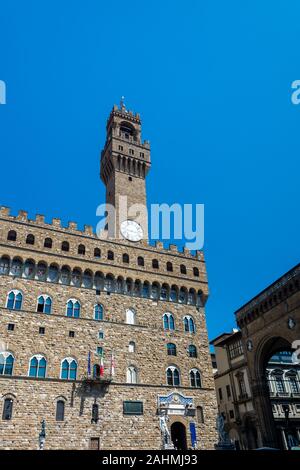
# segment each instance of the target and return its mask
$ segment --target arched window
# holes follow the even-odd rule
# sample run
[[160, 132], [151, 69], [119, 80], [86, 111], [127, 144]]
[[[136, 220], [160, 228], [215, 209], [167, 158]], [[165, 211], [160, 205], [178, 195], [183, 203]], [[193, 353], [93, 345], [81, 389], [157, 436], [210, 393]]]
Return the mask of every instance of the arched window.
[[53, 264], [52, 263], [49, 267], [48, 274], [48, 281], [53, 282], [57, 282], [59, 278], [59, 269], [57, 265]]
[[13, 399], [8, 397], [4, 399], [3, 408], [2, 419], [5, 420], [11, 420], [12, 418], [13, 403]]
[[93, 284], [93, 275], [91, 271], [89, 270], [85, 270], [83, 274], [83, 279], [82, 277], [83, 283], [83, 287], [87, 288], [91, 288]]
[[94, 257], [96, 258], [100, 258], [101, 256], [101, 250], [99, 248], [95, 248], [94, 251]]
[[136, 346], [134, 341], [130, 341], [129, 343], [128, 350], [129, 352], [134, 353], [135, 351]]
[[180, 273], [183, 274], [187, 274], [186, 266], [182, 264], [180, 266]]
[[24, 265], [24, 276], [28, 279], [32, 279], [34, 278], [35, 270], [35, 264], [34, 260], [30, 259], [27, 259]]
[[38, 280], [43, 281], [47, 280], [46, 279], [47, 267], [46, 263], [42, 262], [39, 262], [37, 266], [36, 272], [36, 276]]
[[175, 325], [174, 318], [172, 314], [168, 312], [163, 315], [163, 325], [165, 330], [173, 330], [175, 329]]
[[149, 298], [150, 290], [149, 282], [147, 281], [146, 280], [143, 284], [142, 291], [142, 297], [147, 298]]
[[29, 374], [27, 374], [31, 377], [45, 378], [46, 374], [46, 367], [47, 363], [45, 357], [41, 355], [37, 355], [33, 357], [32, 357], [30, 361]]
[[144, 258], [140, 256], [137, 258], [138, 265], [140, 266], [144, 266]]
[[164, 284], [161, 286], [160, 295], [160, 300], [169, 300], [169, 286], [168, 284]]
[[69, 267], [67, 266], [63, 266], [61, 269], [60, 277], [61, 283], [65, 285], [69, 285], [70, 284], [71, 276], [71, 272]]
[[126, 323], [129, 324], [135, 324], [135, 311], [132, 309], [127, 309], [126, 312]]
[[72, 272], [71, 281], [72, 281], [72, 285], [77, 286], [75, 287], [80, 287], [82, 282], [82, 273], [81, 269], [77, 268], [74, 268]]
[[26, 244], [33, 245], [34, 245], [35, 241], [35, 239], [34, 235], [30, 234], [28, 234], [26, 238]]
[[190, 383], [191, 387], [200, 388], [201, 388], [201, 379], [200, 372], [196, 369], [192, 369], [190, 372]]
[[13, 258], [12, 264], [11, 267], [11, 275], [14, 276], [20, 277], [22, 274], [23, 264], [21, 259], [19, 258]]
[[196, 305], [196, 293], [194, 289], [190, 289], [188, 293], [188, 304], [192, 305]]
[[63, 360], [61, 364], [61, 379], [74, 380], [76, 380], [77, 374], [77, 364], [76, 360], [70, 357], [68, 357]]
[[141, 281], [137, 279], [138, 280], [135, 280], [133, 287], [133, 295], [139, 297], [141, 294], [141, 290], [142, 286]]
[[67, 252], [68, 252], [70, 248], [69, 243], [70, 242], [64, 241], [63, 241], [61, 245], [61, 250]]
[[167, 346], [167, 354], [171, 356], [175, 356], [177, 355], [176, 350], [176, 345], [173, 343], [168, 343]]
[[172, 285], [174, 286], [171, 287], [170, 294], [170, 301], [175, 302], [177, 302], [178, 298], [178, 290], [177, 286]]
[[97, 320], [103, 320], [103, 306], [100, 304], [96, 304], [94, 307], [94, 319]]
[[201, 406], [197, 406], [196, 409], [196, 415], [198, 423], [203, 424], [204, 424], [204, 416], [203, 407]]
[[8, 352], [5, 351], [0, 353], [0, 375], [12, 375], [14, 362], [14, 358], [12, 354], [9, 352]]
[[193, 271], [194, 276], [199, 277], [199, 270], [196, 266], [195, 268], [194, 266]]
[[159, 269], [159, 263], [157, 259], [153, 259], [152, 262], [152, 267], [155, 269]]
[[122, 257], [123, 263], [129, 263], [129, 256], [126, 252], [125, 255], [124, 253]]
[[74, 299], [70, 299], [67, 303], [67, 307], [66, 316], [68, 317], [79, 318], [80, 314], [80, 304], [78, 300]]
[[7, 240], [12, 241], [16, 241], [17, 237], [17, 235], [16, 231], [12, 230], [10, 230], [7, 235]]
[[203, 300], [203, 293], [200, 289], [197, 293], [197, 298], [196, 303], [198, 307], [202, 307], [204, 303]]
[[179, 386], [180, 384], [180, 377], [178, 368], [175, 366], [169, 366], [166, 371], [166, 373], [167, 385], [174, 386]]
[[288, 371], [286, 374], [286, 379], [288, 379], [290, 389], [291, 393], [296, 394], [298, 394], [300, 390], [299, 384], [299, 380], [297, 374], [297, 372], [292, 370], [293, 371]]
[[193, 318], [190, 316], [185, 316], [184, 319], [184, 331], [187, 332], [191, 333], [195, 333], [195, 324]]
[[104, 289], [108, 292], [114, 292], [115, 288], [115, 279], [113, 275], [111, 274], [107, 274], [105, 280], [104, 285]]
[[14, 290], [9, 292], [7, 298], [7, 302], [6, 306], [8, 309], [17, 310], [21, 310], [23, 297], [21, 292], [17, 290]]
[[85, 246], [82, 244], [81, 243], [78, 247], [78, 254], [83, 255], [85, 255]]
[[41, 295], [38, 297], [37, 308], [37, 312], [46, 313], [46, 314], [50, 314], [51, 312], [52, 301], [50, 297], [46, 295]]
[[2, 256], [0, 260], [0, 274], [4, 275], [8, 275], [9, 273], [10, 262], [10, 258], [7, 256]]
[[125, 293], [128, 295], [132, 295], [133, 283], [132, 279], [131, 278], [127, 278], [125, 282]]
[[187, 301], [187, 292], [186, 288], [182, 287], [179, 292], [179, 303], [186, 303]]
[[157, 300], [159, 297], [160, 286], [159, 285], [157, 282], [153, 282], [151, 290], [151, 298], [155, 300]]
[[173, 266], [171, 262], [167, 262], [166, 266], [167, 270], [168, 271], [172, 272], [173, 270]]
[[114, 253], [113, 252], [109, 250], [107, 253], [107, 259], [110, 260], [114, 260]]
[[48, 248], [52, 248], [52, 245], [53, 243], [51, 238], [45, 238], [44, 243], [44, 247]]
[[193, 358], [197, 358], [197, 349], [195, 345], [189, 345], [188, 349], [189, 357]]
[[65, 405], [65, 401], [63, 400], [58, 400], [56, 403], [56, 421], [64, 421]]
[[133, 384], [137, 383], [137, 369], [133, 366], [129, 366], [127, 369], [127, 374], [126, 379], [127, 383], [129, 383]]

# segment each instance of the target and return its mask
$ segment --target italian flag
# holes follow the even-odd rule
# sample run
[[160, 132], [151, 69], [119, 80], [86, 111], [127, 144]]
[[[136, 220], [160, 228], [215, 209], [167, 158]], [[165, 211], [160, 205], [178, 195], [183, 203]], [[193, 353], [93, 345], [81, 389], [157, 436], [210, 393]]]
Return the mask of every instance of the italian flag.
[[103, 357], [101, 354], [100, 361], [100, 376], [102, 377], [104, 374], [104, 364]]

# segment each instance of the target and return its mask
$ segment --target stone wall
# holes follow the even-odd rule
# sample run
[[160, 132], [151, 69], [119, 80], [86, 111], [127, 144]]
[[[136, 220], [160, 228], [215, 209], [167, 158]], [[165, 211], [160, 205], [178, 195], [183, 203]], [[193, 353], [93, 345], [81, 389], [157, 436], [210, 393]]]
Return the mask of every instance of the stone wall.
[[[95, 289], [3, 275], [0, 278], [0, 339], [15, 356], [13, 377], [0, 376], [0, 395], [2, 403], [7, 395], [14, 399], [12, 421], [0, 420], [0, 448], [37, 448], [42, 419], [46, 421], [46, 448], [61, 448], [88, 449], [91, 437], [99, 437], [101, 449], [160, 449], [161, 443], [157, 405], [159, 395], [167, 395], [176, 390], [185, 396], [193, 398], [193, 406], [203, 406], [205, 421], [203, 425], [194, 417], [172, 416], [170, 423], [175, 420], [183, 420], [186, 425], [188, 442], [190, 446], [189, 421], [196, 422], [199, 449], [213, 448], [216, 441], [215, 423], [216, 401], [207, 336], [204, 307], [101, 291], [97, 293]], [[59, 223], [48, 225], [41, 219], [31, 222], [22, 214], [15, 218], [1, 210], [0, 256], [19, 257], [23, 260], [43, 261], [48, 264], [67, 265], [72, 269], [78, 267], [83, 271], [87, 269], [138, 279], [178, 285], [202, 291], [204, 302], [207, 295], [207, 285], [204, 260], [201, 252], [194, 256], [188, 253], [178, 253], [172, 246], [170, 250], [164, 250], [160, 244], [156, 248], [145, 244], [115, 243], [98, 239], [91, 233], [78, 232], [72, 223], [68, 229], [61, 228]], [[111, 352], [115, 355], [115, 374], [105, 393], [103, 385], [95, 385], [89, 390], [84, 387], [82, 380], [87, 374], [87, 356], [90, 349], [92, 365], [100, 360], [95, 354], [97, 346], [102, 346], [104, 351], [105, 374], [109, 373]], [[29, 359], [36, 354], [43, 354], [47, 360], [46, 379], [28, 378]], [[77, 382], [60, 380], [61, 361], [66, 357], [74, 357], [78, 363]], [[123, 416], [123, 400], [141, 400], [144, 404], [144, 414], [140, 416]], [[6, 309], [7, 292], [18, 288], [23, 294], [22, 310], [17, 311]], [[173, 363], [180, 369], [181, 387], [166, 386], [166, 367]], [[41, 293], [52, 297], [52, 311], [50, 315], [36, 312], [38, 297]], [[79, 319], [66, 317], [66, 304], [69, 298], [77, 298], [81, 304], [81, 314]], [[193, 368], [200, 369], [202, 380], [202, 389], [190, 388], [189, 372]], [[65, 418], [63, 422], [55, 422], [55, 405], [60, 396], [66, 401]], [[170, 332], [164, 331], [162, 317], [165, 312], [172, 312], [175, 319], [175, 331]], [[136, 385], [126, 384], [126, 368], [133, 364], [138, 370], [138, 381]], [[184, 332], [183, 318], [186, 314], [195, 318], [196, 334]], [[104, 321], [93, 320], [93, 311], [95, 303], [101, 303], [104, 308]], [[91, 409], [95, 399], [99, 406], [99, 420], [97, 424], [91, 424]], [[126, 311], [129, 307], [136, 311], [136, 325], [126, 325]], [[168, 356], [166, 346], [168, 342], [176, 343], [177, 356]], [[190, 358], [186, 349], [191, 344], [197, 346], [198, 358]], [[8, 230], [17, 230], [17, 241], [7, 241]], [[70, 253], [61, 252], [61, 241], [70, 241]], [[28, 232], [35, 235], [35, 244], [31, 246], [25, 243]], [[53, 248], [49, 249], [43, 247], [46, 236], [53, 238]], [[126, 267], [122, 262], [122, 255], [125, 251], [130, 255], [130, 264]], [[86, 255], [77, 255], [77, 247], [82, 242], [86, 247]], [[95, 247], [101, 247], [101, 258], [96, 260], [92, 254]], [[159, 259], [160, 269], [155, 271], [152, 267], [152, 258]], [[145, 258], [145, 267], [136, 265], [137, 255]], [[129, 341], [135, 341], [136, 349], [134, 353], [128, 352]], [[115, 252], [115, 261], [107, 259], [108, 248]], [[172, 261], [173, 272], [166, 272], [166, 261]], [[182, 262], [187, 268], [187, 275], [179, 273]], [[195, 265], [199, 270], [199, 278], [192, 275]], [[14, 331], [8, 331], [8, 323], [14, 323]], [[99, 330], [104, 332], [104, 340], [99, 340]], [[41, 326], [45, 328], [45, 334], [38, 334]], [[74, 337], [69, 337], [69, 331], [74, 331]]]

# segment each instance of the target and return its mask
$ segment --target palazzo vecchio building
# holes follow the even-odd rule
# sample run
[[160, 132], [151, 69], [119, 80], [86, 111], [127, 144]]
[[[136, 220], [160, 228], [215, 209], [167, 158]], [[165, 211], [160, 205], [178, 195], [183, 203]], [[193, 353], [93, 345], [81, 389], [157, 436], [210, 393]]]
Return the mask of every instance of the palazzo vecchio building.
[[[140, 449], [187, 448], [212, 449], [217, 440], [215, 426], [217, 409], [204, 310], [208, 292], [205, 262], [201, 250], [193, 254], [187, 250], [179, 251], [174, 244], [165, 249], [160, 241], [153, 246], [148, 243], [147, 217], [140, 224], [117, 217], [116, 228], [123, 238], [99, 238], [87, 224], [81, 232], [73, 221], [64, 228], [58, 218], [47, 224], [42, 214], [30, 220], [24, 210], [13, 216], [7, 207], [0, 209], [0, 449]], [[118, 207], [119, 196], [127, 196], [129, 206], [136, 203], [146, 204], [146, 177], [150, 169], [150, 146], [148, 141], [141, 141], [141, 116], [128, 111], [123, 103], [113, 107], [107, 122], [107, 137], [101, 156], [101, 178], [106, 187], [106, 201]]]

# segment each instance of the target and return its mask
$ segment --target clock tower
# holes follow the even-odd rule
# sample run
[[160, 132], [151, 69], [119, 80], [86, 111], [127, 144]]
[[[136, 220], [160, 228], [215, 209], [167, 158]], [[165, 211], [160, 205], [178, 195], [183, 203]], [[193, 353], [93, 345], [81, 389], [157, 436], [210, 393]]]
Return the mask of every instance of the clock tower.
[[150, 146], [149, 141], [141, 141], [141, 124], [140, 115], [127, 110], [122, 99], [120, 106], [114, 105], [107, 122], [106, 131], [106, 142], [101, 154], [100, 176], [106, 187], [106, 204], [115, 207], [115, 212], [113, 216], [108, 209], [107, 223], [108, 222], [109, 237], [125, 239], [132, 242], [143, 240], [148, 240], [148, 222], [146, 202], [146, 190], [145, 179], [150, 167]]

